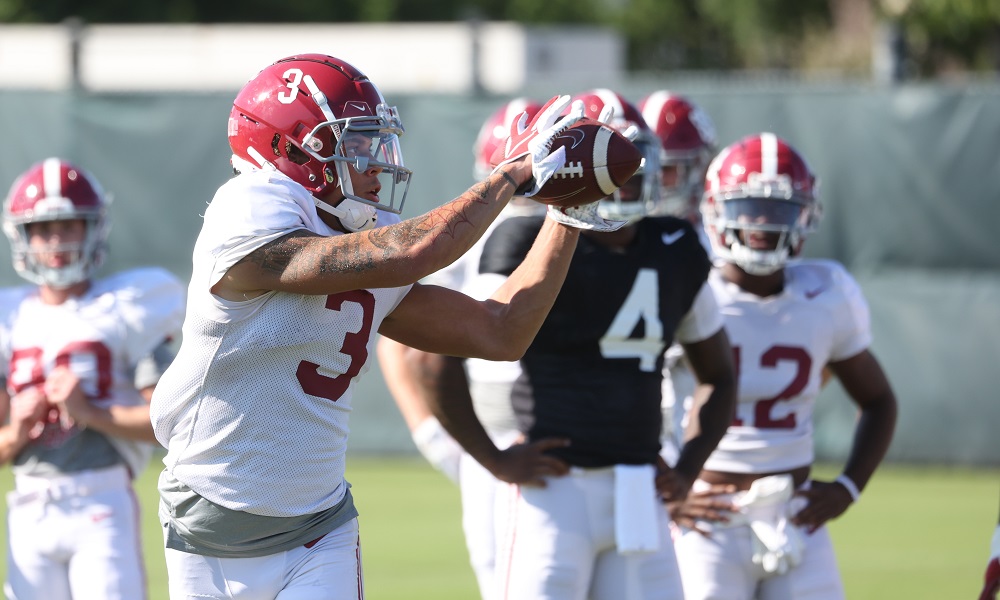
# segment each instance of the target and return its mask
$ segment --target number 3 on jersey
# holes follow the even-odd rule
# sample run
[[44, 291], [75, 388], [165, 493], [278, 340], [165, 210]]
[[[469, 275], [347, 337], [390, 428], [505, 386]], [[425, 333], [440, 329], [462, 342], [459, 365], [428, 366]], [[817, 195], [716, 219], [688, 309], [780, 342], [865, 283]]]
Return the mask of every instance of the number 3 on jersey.
[[[664, 349], [663, 326], [659, 316], [659, 289], [657, 272], [652, 269], [640, 269], [629, 293], [600, 342], [601, 355], [607, 358], [638, 358], [640, 371], [652, 372], [656, 367], [657, 362]], [[644, 322], [644, 338], [630, 338], [640, 321]]]
[[347, 390], [353, 377], [357, 376], [367, 360], [368, 356], [367, 346], [373, 323], [375, 304], [375, 297], [368, 290], [355, 290], [327, 296], [325, 308], [340, 312], [345, 302], [357, 303], [362, 308], [361, 323], [358, 331], [346, 333], [340, 351], [350, 358], [349, 366], [344, 373], [331, 377], [319, 373], [320, 365], [304, 360], [299, 363], [296, 376], [302, 388], [306, 393], [336, 402]]

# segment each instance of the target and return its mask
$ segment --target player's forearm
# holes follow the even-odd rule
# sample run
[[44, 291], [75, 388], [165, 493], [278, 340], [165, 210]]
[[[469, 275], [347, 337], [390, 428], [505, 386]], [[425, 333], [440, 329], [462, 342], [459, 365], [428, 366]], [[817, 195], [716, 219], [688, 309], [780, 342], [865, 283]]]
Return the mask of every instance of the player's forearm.
[[421, 387], [427, 391], [426, 403], [443, 427], [468, 454], [489, 470], [495, 462], [500, 452], [488, 435], [475, 413], [462, 361], [456, 358], [437, 355], [428, 355], [436, 360], [425, 361], [418, 370], [422, 380]]
[[546, 219], [532, 247], [522, 262], [490, 298], [498, 303], [497, 316], [489, 332], [489, 338], [496, 343], [491, 355], [482, 357], [492, 360], [511, 361], [520, 359], [531, 343], [548, 314], [564, 282], [579, 238], [580, 230], [557, 223], [550, 219]]
[[22, 425], [14, 424], [8, 424], [0, 428], [0, 464], [7, 464], [13, 461], [17, 455], [29, 443], [29, 429]]
[[692, 481], [696, 479], [707, 459], [715, 449], [732, 422], [733, 414], [732, 408], [735, 404], [736, 386], [732, 380], [722, 380], [712, 384], [700, 384], [696, 389], [688, 427], [685, 433], [685, 441], [674, 469]]
[[470, 188], [457, 198], [424, 214], [389, 227], [377, 228], [367, 232], [368, 242], [391, 257], [399, 257], [399, 268], [390, 270], [381, 276], [389, 279], [398, 278], [392, 285], [405, 285], [442, 269], [466, 253], [484, 233], [513, 195], [518, 186], [530, 177], [530, 162], [526, 171], [521, 161], [504, 167]]
[[138, 406], [112, 406], [107, 409], [92, 406], [89, 410], [79, 415], [75, 419], [78, 425], [93, 429], [107, 435], [141, 441], [156, 443], [157, 441], [153, 433], [148, 405], [140, 405]]
[[415, 358], [410, 354], [418, 352], [390, 338], [382, 337], [378, 342], [376, 349], [380, 368], [387, 387], [407, 425], [408, 429], [412, 432], [419, 424], [431, 414], [423, 399], [417, 378], [411, 363]]
[[879, 400], [866, 403], [858, 420], [851, 451], [843, 471], [862, 491], [887, 452], [894, 432], [897, 415], [897, 405], [893, 392], [887, 391], [884, 397]]

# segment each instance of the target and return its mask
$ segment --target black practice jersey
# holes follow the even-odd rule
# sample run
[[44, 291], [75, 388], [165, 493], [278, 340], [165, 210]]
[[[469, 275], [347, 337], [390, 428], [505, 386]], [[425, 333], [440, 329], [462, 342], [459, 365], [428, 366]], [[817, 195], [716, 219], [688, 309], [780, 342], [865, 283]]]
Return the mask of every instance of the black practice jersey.
[[[706, 280], [710, 269], [710, 261], [692, 225], [674, 217], [648, 217], [637, 223], [637, 236], [626, 250], [611, 250], [582, 235], [562, 288], [548, 317], [521, 361], [522, 374], [513, 387], [512, 400], [520, 429], [532, 440], [553, 436], [570, 438], [571, 446], [553, 452], [575, 466], [600, 467], [618, 464], [646, 464], [655, 462], [660, 446], [663, 353]], [[545, 217], [516, 217], [501, 223], [485, 242], [479, 272], [509, 275], [525, 257]]]

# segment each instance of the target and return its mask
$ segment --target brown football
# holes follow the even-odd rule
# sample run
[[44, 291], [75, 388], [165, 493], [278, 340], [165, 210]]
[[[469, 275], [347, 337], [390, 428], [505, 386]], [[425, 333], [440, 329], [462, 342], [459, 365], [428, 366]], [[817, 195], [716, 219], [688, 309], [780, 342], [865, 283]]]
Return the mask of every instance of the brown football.
[[584, 117], [553, 139], [553, 150], [559, 147], [565, 147], [566, 159], [563, 165], [531, 199], [542, 203], [565, 207], [573, 207], [591, 203], [611, 194], [632, 177], [641, 165], [642, 153], [634, 144], [613, 128], [594, 119]]

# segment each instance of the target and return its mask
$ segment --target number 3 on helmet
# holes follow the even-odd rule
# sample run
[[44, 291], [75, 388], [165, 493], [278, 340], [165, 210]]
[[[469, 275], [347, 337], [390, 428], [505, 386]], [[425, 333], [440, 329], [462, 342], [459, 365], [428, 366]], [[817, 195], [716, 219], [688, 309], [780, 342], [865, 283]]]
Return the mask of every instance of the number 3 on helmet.
[[[246, 84], [236, 97], [229, 120], [228, 135], [236, 167], [241, 161], [255, 168], [277, 170], [303, 186], [314, 196], [318, 207], [337, 216], [352, 230], [365, 229], [375, 224], [373, 207], [397, 213], [402, 210], [412, 173], [404, 167], [398, 139], [404, 130], [396, 108], [388, 105], [375, 85], [360, 71], [340, 59], [320, 54], [306, 54], [281, 59], [263, 70]], [[384, 190], [390, 191], [388, 204], [374, 202], [354, 194], [348, 167], [352, 166], [359, 172], [376, 169]], [[367, 214], [372, 218], [358, 227], [350, 227], [349, 211]]]

